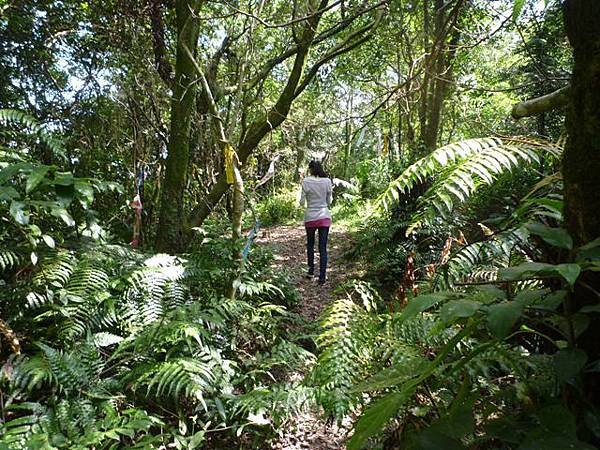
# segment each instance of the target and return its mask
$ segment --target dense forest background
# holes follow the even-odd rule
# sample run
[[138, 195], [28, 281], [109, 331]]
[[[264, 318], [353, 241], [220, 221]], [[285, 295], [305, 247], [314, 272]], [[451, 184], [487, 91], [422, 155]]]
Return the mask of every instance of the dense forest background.
[[[276, 448], [276, 440], [304, 413], [346, 427], [348, 449], [593, 449], [600, 444], [600, 325], [600, 3], [593, 0], [108, 0], [102, 1], [0, 0], [0, 449], [111, 448]], [[298, 287], [300, 273], [277, 257], [277, 249], [255, 241], [302, 220], [297, 204], [299, 182], [310, 159], [322, 160], [334, 183], [334, 222], [349, 270], [336, 276], [340, 283], [319, 293], [323, 310], [316, 322], [301, 312], [308, 298]]]

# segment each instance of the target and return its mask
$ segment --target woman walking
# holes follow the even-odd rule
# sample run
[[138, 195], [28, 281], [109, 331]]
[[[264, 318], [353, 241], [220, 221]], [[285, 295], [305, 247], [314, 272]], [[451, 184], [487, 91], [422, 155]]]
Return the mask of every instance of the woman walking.
[[308, 166], [310, 176], [305, 177], [302, 183], [302, 188], [300, 200], [300, 206], [307, 205], [304, 216], [304, 224], [306, 229], [307, 239], [307, 248], [308, 270], [307, 277], [312, 278], [314, 275], [314, 252], [315, 236], [318, 229], [319, 247], [319, 285], [325, 283], [326, 279], [327, 255], [327, 244], [329, 229], [332, 221], [329, 207], [332, 202], [332, 184], [319, 161], [311, 160]]

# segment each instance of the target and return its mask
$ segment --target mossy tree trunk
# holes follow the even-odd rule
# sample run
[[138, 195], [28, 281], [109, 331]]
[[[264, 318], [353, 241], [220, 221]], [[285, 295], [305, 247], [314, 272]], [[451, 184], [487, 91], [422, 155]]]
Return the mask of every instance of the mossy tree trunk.
[[[600, 236], [600, 0], [567, 0], [564, 5], [565, 24], [569, 40], [573, 48], [574, 59], [570, 93], [571, 99], [568, 106], [566, 122], [568, 137], [563, 156], [564, 202], [564, 214], [567, 229], [573, 238], [576, 246], [585, 244]], [[598, 304], [600, 300], [597, 293], [600, 292], [600, 272], [586, 272], [582, 277], [572, 297], [573, 313], [585, 304]], [[591, 322], [585, 333], [578, 339], [578, 345], [588, 354], [588, 362], [600, 359], [600, 321], [597, 314], [590, 315]], [[586, 395], [589, 401], [600, 401], [600, 378], [597, 373], [590, 373], [586, 380]]]
[[199, 10], [200, 0], [176, 0], [176, 17], [178, 41], [176, 54], [175, 75], [171, 108], [169, 141], [158, 228], [155, 247], [157, 251], [174, 252], [181, 251], [184, 244], [184, 210], [183, 199], [186, 181], [189, 155], [190, 126], [196, 92], [195, 67], [183, 48], [187, 47], [195, 52], [199, 33], [199, 28], [195, 13]]

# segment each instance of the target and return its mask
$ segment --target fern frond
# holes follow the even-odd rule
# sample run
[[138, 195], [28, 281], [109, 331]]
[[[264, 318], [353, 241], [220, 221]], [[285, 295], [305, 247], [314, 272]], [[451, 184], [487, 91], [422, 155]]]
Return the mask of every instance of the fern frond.
[[48, 286], [51, 288], [62, 288], [67, 284], [71, 276], [77, 265], [78, 261], [71, 252], [60, 250], [61, 251], [51, 252], [44, 256], [40, 262], [40, 269], [33, 278], [33, 286]]
[[[270, 387], [257, 387], [246, 393], [233, 397], [229, 401], [232, 409], [231, 416], [241, 416], [246, 418], [252, 423], [256, 423], [256, 417], [266, 416], [271, 419], [276, 427], [280, 425], [283, 419], [287, 418], [292, 414], [296, 415], [302, 413], [315, 404], [316, 400], [316, 389], [299, 384], [278, 384]], [[265, 418], [263, 424], [270, 422]]]
[[539, 162], [545, 153], [557, 157], [562, 149], [552, 142], [514, 137], [516, 138], [494, 138], [472, 139], [447, 145], [436, 150], [407, 168], [398, 178], [391, 183], [383, 194], [377, 199], [376, 204], [387, 209], [398, 200], [401, 194], [406, 194], [413, 188], [429, 179], [436, 178], [433, 184], [419, 200], [418, 211], [413, 218], [406, 234], [437, 216], [447, 217], [456, 202], [464, 202], [476, 192], [482, 185], [491, 185], [500, 175], [517, 167], [523, 163]]
[[143, 267], [131, 273], [126, 280], [128, 287], [124, 295], [123, 310], [123, 319], [128, 322], [130, 330], [139, 329], [160, 319], [166, 312], [184, 304], [187, 291], [185, 287], [179, 285], [184, 278], [185, 268], [179, 263], [170, 264], [163, 259], [164, 255], [156, 255], [153, 260], [146, 260], [146, 265], [151, 264], [151, 267]]
[[95, 348], [87, 345], [83, 345], [72, 351], [66, 353], [43, 343], [37, 343], [41, 353], [28, 357], [19, 358], [14, 361], [11, 382], [14, 386], [27, 391], [31, 391], [43, 385], [55, 387], [64, 392], [77, 392], [89, 385], [91, 381], [100, 371], [102, 363]]
[[23, 261], [20, 255], [13, 251], [4, 249], [0, 251], [0, 273], [9, 269], [15, 268]]
[[215, 352], [205, 351], [192, 357], [182, 357], [146, 366], [143, 371], [135, 374], [137, 378], [133, 383], [133, 387], [146, 386], [146, 394], [158, 397], [165, 396], [178, 400], [180, 396], [196, 400], [203, 403], [205, 395], [214, 392], [218, 387], [228, 383], [231, 372], [228, 361], [224, 361]]
[[36, 119], [24, 112], [12, 109], [0, 109], [0, 124], [5, 126], [10, 125], [15, 125], [24, 128], [25, 133], [36, 137], [51, 150], [54, 154], [63, 158], [66, 158], [66, 154], [61, 142], [52, 137]]
[[371, 357], [372, 341], [375, 328], [374, 317], [349, 299], [339, 299], [326, 309], [319, 324], [323, 330], [317, 337], [316, 341], [321, 350], [315, 368], [309, 378], [319, 385], [317, 397], [326, 412], [340, 419], [359, 402], [356, 394], [349, 392], [353, 385], [363, 377]]
[[489, 239], [464, 246], [452, 255], [433, 281], [436, 289], [441, 290], [450, 289], [456, 282], [495, 281], [497, 270], [508, 266], [515, 247], [526, 243], [527, 237], [526, 231], [522, 227], [494, 235]]

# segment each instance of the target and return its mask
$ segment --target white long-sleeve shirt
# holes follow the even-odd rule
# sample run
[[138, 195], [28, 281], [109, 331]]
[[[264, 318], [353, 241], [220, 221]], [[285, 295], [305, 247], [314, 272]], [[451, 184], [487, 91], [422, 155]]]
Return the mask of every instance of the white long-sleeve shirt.
[[309, 176], [302, 181], [302, 187], [300, 201], [301, 206], [307, 205], [304, 216], [304, 222], [308, 222], [321, 219], [331, 219], [331, 215], [329, 208], [332, 202], [332, 184], [330, 178], [324, 178]]

